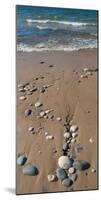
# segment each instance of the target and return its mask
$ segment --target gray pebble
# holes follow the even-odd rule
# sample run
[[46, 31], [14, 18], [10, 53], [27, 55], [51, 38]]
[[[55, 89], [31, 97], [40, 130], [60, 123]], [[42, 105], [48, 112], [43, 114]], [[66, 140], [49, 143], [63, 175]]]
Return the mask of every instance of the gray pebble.
[[76, 168], [78, 170], [85, 170], [89, 168], [90, 166], [90, 165], [87, 161], [83, 160], [76, 160], [76, 162], [75, 160], [73, 164], [74, 168]]
[[62, 148], [65, 152], [68, 148], [70, 146], [66, 143], [64, 143]]
[[28, 158], [24, 155], [18, 155], [17, 158], [17, 165], [24, 165], [27, 159]]
[[76, 174], [72, 174], [70, 177], [70, 178], [73, 182], [74, 183], [77, 179], [78, 175], [75, 173]]
[[67, 178], [63, 180], [62, 183], [65, 187], [70, 187], [72, 184], [72, 180], [68, 178]]
[[32, 176], [36, 176], [38, 173], [38, 169], [36, 168], [37, 167], [29, 164], [25, 166], [22, 170], [23, 174]]
[[67, 175], [65, 170], [61, 168], [57, 168], [56, 173], [57, 176], [59, 180], [63, 181], [63, 180], [67, 178]]

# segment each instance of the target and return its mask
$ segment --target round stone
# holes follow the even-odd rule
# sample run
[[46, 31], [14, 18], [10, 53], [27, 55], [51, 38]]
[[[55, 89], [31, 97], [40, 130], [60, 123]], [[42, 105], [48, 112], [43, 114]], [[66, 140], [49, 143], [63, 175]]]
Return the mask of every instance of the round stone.
[[69, 132], [65, 132], [64, 134], [64, 138], [67, 139], [68, 139], [72, 136], [71, 135]]
[[47, 177], [49, 182], [52, 182], [56, 180], [56, 175], [54, 174], [48, 174], [48, 176]]
[[20, 88], [19, 87], [18, 92], [25, 92], [24, 88]]
[[41, 106], [42, 104], [40, 102], [36, 102], [35, 104], [35, 108], [37, 108]]
[[37, 167], [29, 164], [25, 166], [22, 170], [23, 174], [31, 176], [36, 176], [38, 173], [38, 169], [36, 168]]
[[71, 159], [67, 156], [61, 156], [58, 160], [58, 164], [60, 168], [67, 169], [71, 167], [73, 162], [72, 159]]
[[72, 125], [70, 128], [70, 132], [73, 133], [77, 131], [78, 130], [78, 126], [76, 125]]
[[94, 169], [93, 167], [91, 170], [92, 173], [95, 173], [96, 171], [95, 167]]
[[72, 174], [75, 172], [75, 168], [74, 167], [70, 167], [68, 171], [71, 175]]
[[44, 117], [45, 113], [43, 110], [41, 113], [40, 111], [40, 117]]
[[24, 165], [27, 160], [27, 157], [24, 155], [18, 155], [17, 158], [17, 165]]
[[67, 178], [62, 181], [62, 185], [64, 185], [66, 187], [70, 187], [72, 183], [72, 180], [68, 178]]
[[74, 160], [73, 167], [77, 169], [78, 170], [82, 170], [80, 171], [88, 169], [90, 166], [90, 165], [87, 161], [83, 160], [76, 160], [75, 162]]
[[63, 180], [67, 178], [67, 175], [64, 169], [60, 168], [57, 168], [56, 173], [57, 176], [59, 180], [63, 181]]

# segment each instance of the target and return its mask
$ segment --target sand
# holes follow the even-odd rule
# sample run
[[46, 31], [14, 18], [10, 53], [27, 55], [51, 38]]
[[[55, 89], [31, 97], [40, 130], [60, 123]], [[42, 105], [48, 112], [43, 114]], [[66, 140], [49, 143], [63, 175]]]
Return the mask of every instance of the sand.
[[[38, 193], [51, 192], [67, 191], [67, 189], [61, 184], [59, 180], [54, 182], [48, 182], [47, 175], [54, 172], [58, 166], [58, 158], [63, 154], [62, 147], [64, 140], [63, 136], [65, 129], [64, 125], [65, 119], [68, 114], [71, 121], [79, 126], [78, 135], [76, 139], [76, 143], [72, 144], [72, 148], [78, 144], [82, 145], [83, 149], [78, 155], [76, 159], [87, 160], [90, 164], [90, 168], [85, 172], [78, 172], [78, 178], [76, 182], [72, 185], [73, 191], [82, 190], [98, 189], [97, 181], [98, 183], [97, 176], [97, 145], [98, 134], [97, 125], [98, 121], [97, 116], [97, 109], [98, 97], [97, 90], [98, 72], [94, 72], [86, 78], [80, 78], [83, 68], [87, 67], [91, 69], [97, 68], [97, 50], [95, 49], [91, 50], [83, 50], [72, 52], [37, 52], [25, 53], [17, 52], [16, 74], [17, 78], [17, 84], [29, 82], [30, 83], [35, 83], [37, 88], [41, 88], [41, 86], [49, 84], [51, 86], [42, 94], [39, 90], [35, 92], [34, 91], [32, 95], [28, 95], [26, 100], [22, 101], [18, 98], [24, 94], [17, 91], [17, 105], [16, 138], [16, 155], [20, 153], [25, 153], [27, 156], [27, 160], [26, 164], [29, 163], [33, 164], [37, 166], [39, 170], [39, 174], [36, 176], [31, 176], [23, 175], [22, 170], [23, 166], [17, 166], [16, 169], [16, 194]], [[37, 119], [36, 115], [36, 111], [34, 105], [36, 101], [40, 101], [44, 105], [38, 109], [41, 110], [53, 109], [52, 113], [55, 117], [54, 121], [47, 119]], [[42, 128], [38, 133], [32, 134], [28, 134], [28, 128], [32, 125], [35, 129], [41, 126]], [[32, 107], [33, 112], [30, 116], [26, 117], [24, 113], [31, 103], [32, 104], [31, 109]], [[54, 135], [54, 139], [50, 141], [46, 140], [44, 133], [48, 132]], [[56, 120], [55, 121], [56, 117], [61, 117], [62, 119], [60, 122]], [[96, 173], [92, 173], [91, 171], [92, 167], [96, 169]], [[54, 154], [52, 151], [54, 147], [58, 151]], [[93, 138], [93, 143], [88, 142], [90, 138]], [[37, 76], [39, 80], [34, 80]], [[49, 67], [49, 65], [53, 65], [53, 67]], [[43, 61], [43, 64], [39, 63]], [[41, 78], [42, 75], [44, 79]]]

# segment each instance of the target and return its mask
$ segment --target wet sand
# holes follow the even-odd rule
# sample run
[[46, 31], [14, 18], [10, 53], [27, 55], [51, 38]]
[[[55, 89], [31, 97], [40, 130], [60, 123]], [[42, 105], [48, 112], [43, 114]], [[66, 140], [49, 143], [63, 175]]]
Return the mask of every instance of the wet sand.
[[[16, 178], [17, 189], [15, 193], [19, 194], [36, 193], [51, 192], [68, 191], [58, 180], [54, 182], [48, 182], [47, 175], [54, 172], [58, 166], [58, 158], [63, 154], [62, 147], [64, 140], [63, 134], [64, 134], [65, 129], [64, 125], [67, 114], [69, 117], [72, 124], [77, 124], [79, 128], [78, 132], [78, 136], [75, 143], [70, 145], [72, 150], [79, 143], [84, 149], [78, 153], [76, 159], [87, 160], [90, 164], [90, 168], [85, 172], [78, 172], [78, 180], [72, 185], [73, 191], [84, 190], [97, 189], [97, 133], [97, 94], [97, 80], [98, 72], [96, 71], [92, 72], [92, 75], [88, 75], [87, 78], [80, 78], [84, 68], [95, 69], [97, 68], [97, 49], [89, 50], [82, 50], [74, 52], [39, 52], [25, 53], [17, 52], [17, 62], [16, 67], [17, 85], [21, 83], [27, 83], [34, 84], [38, 90], [32, 93], [32, 95], [27, 95], [27, 99], [23, 101], [19, 101], [19, 97], [26, 93], [17, 92], [17, 104], [16, 141], [17, 143], [16, 154], [26, 153], [27, 161], [25, 164], [30, 163], [36, 165], [40, 173], [36, 176], [28, 176], [23, 174], [22, 171], [23, 166], [16, 166], [17, 173]], [[44, 105], [38, 109], [38, 113], [40, 110], [54, 109], [51, 114], [55, 116], [53, 120], [43, 118], [39, 119], [37, 118], [37, 114], [34, 104], [38, 101]], [[28, 134], [28, 129], [31, 125], [36, 129], [42, 127], [38, 133], [32, 134]], [[54, 135], [54, 139], [47, 141], [44, 132], [48, 132]], [[25, 117], [25, 110], [31, 106], [32, 112], [30, 116]], [[40, 93], [40, 88], [44, 85], [51, 85], [45, 91], [44, 93]], [[61, 117], [62, 121], [57, 121], [55, 117]], [[90, 172], [92, 168], [96, 169], [95, 173]], [[91, 137], [93, 139], [93, 143], [88, 142]], [[57, 152], [53, 153], [54, 147]], [[54, 65], [51, 67], [48, 65]], [[38, 78], [38, 80], [34, 79]]]

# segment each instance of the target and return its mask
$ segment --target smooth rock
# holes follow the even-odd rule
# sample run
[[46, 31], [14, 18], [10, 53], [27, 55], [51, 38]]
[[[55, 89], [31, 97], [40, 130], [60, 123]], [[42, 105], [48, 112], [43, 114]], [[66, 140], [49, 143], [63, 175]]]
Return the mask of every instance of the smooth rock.
[[20, 88], [19, 87], [18, 92], [25, 92], [24, 88]]
[[54, 136], [52, 135], [47, 135], [46, 138], [46, 140], [50, 140], [54, 139]]
[[27, 160], [27, 157], [24, 155], [18, 155], [17, 158], [17, 165], [24, 165]]
[[61, 121], [63, 119], [61, 117], [57, 117], [56, 119], [57, 121]]
[[70, 167], [68, 170], [69, 173], [72, 174], [75, 172], [75, 168], [74, 167]]
[[64, 185], [66, 187], [70, 187], [72, 184], [72, 180], [68, 178], [67, 178], [62, 181], [62, 185]]
[[32, 176], [36, 176], [38, 173], [38, 169], [36, 168], [37, 167], [29, 164], [25, 166], [22, 170], [23, 174]]
[[58, 160], [58, 164], [60, 168], [67, 169], [71, 167], [73, 162], [74, 161], [67, 156], [61, 156]]
[[78, 134], [76, 133], [72, 133], [72, 137], [74, 138], [78, 136]]
[[85, 73], [89, 71], [89, 69], [87, 68], [83, 68], [83, 70]]
[[52, 109], [48, 109], [50, 110], [46, 110], [45, 113], [48, 114], [54, 110]]
[[83, 160], [76, 160], [75, 162], [74, 160], [73, 167], [77, 169], [78, 170], [82, 170], [80, 171], [88, 169], [90, 166], [90, 165], [87, 161]]
[[30, 109], [26, 109], [25, 112], [25, 116], [29, 116], [32, 112], [32, 110]]
[[34, 127], [29, 127], [28, 130], [30, 132], [34, 131]]
[[48, 176], [47, 177], [49, 182], [52, 182], [56, 180], [56, 175], [54, 174], [48, 174]]
[[70, 132], [73, 133], [77, 131], [78, 130], [78, 126], [76, 125], [72, 125], [70, 128]]
[[43, 110], [41, 113], [40, 111], [40, 117], [44, 117], [45, 113]]
[[65, 152], [68, 148], [70, 146], [66, 143], [64, 143], [62, 148]]
[[90, 138], [89, 141], [90, 143], [94, 143], [94, 139], [92, 138]]
[[40, 102], [36, 102], [35, 104], [35, 108], [37, 108], [41, 106], [42, 104]]
[[74, 137], [72, 140], [71, 138], [71, 143], [75, 143], [76, 141], [76, 139]]
[[19, 100], [26, 100], [26, 97], [25, 96], [21, 96], [20, 95]]
[[67, 139], [68, 139], [72, 136], [71, 135], [69, 132], [65, 132], [64, 134], [64, 138]]
[[76, 174], [72, 174], [70, 177], [70, 178], [73, 182], [74, 183], [77, 179], [78, 175], [75, 173]]
[[65, 170], [61, 168], [57, 168], [56, 173], [57, 176], [59, 180], [63, 181], [63, 180], [67, 178], [67, 175]]
[[91, 170], [92, 173], [95, 173], [96, 171], [95, 167], [94, 169], [93, 167]]

